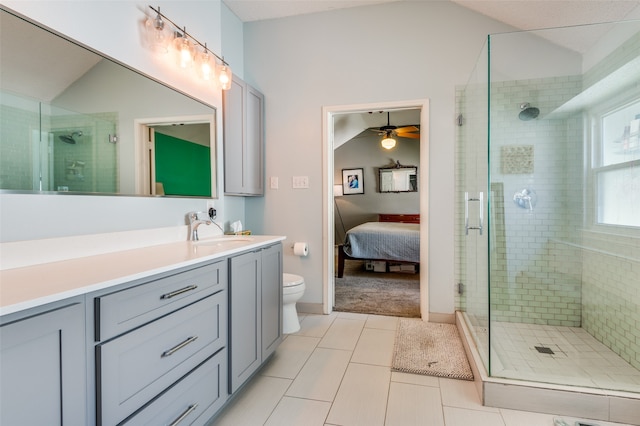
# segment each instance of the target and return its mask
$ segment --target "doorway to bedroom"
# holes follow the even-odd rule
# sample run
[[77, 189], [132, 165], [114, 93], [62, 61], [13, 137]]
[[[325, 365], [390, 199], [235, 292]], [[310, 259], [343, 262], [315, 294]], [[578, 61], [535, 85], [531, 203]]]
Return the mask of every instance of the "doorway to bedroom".
[[[331, 241], [325, 253], [330, 272], [325, 296], [328, 310], [411, 317], [422, 317], [426, 320], [428, 311], [427, 222], [420, 223], [421, 213], [425, 218], [428, 204], [428, 102], [420, 101], [340, 107], [333, 110], [325, 109], [327, 154], [325, 187], [327, 204], [327, 242]], [[382, 240], [391, 240], [383, 244], [378, 240], [368, 240], [360, 247], [352, 247], [353, 233], [364, 228], [381, 228]], [[387, 137], [395, 140], [395, 146], [386, 149], [380, 142]]]

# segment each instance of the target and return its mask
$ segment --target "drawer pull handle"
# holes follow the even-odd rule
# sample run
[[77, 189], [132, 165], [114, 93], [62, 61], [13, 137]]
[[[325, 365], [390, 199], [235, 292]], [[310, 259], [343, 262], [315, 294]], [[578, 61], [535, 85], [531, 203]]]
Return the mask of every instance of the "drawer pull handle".
[[164, 294], [159, 298], [164, 299], [169, 299], [186, 292], [191, 291], [197, 289], [198, 285], [191, 285], [175, 291], [168, 293]]
[[191, 405], [178, 417], [178, 418], [168, 425], [171, 426], [175, 426], [179, 424], [181, 422], [192, 412], [197, 408], [198, 404], [196, 403]]
[[195, 342], [193, 341], [197, 340], [198, 336], [191, 336], [182, 342], [172, 348], [167, 350], [162, 353], [161, 358], [167, 357], [172, 355], [179, 350], [183, 348], [189, 344]]

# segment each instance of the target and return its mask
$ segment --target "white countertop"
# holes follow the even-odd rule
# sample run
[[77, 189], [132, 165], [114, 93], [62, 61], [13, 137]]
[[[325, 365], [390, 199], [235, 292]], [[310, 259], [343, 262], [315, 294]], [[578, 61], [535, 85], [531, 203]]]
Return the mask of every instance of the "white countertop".
[[4, 270], [0, 270], [0, 316], [9, 314], [53, 302], [103, 289], [160, 273], [249, 250], [284, 240], [284, 236], [249, 235], [210, 245], [204, 245], [215, 239], [201, 239], [200, 244], [187, 241], [176, 242], [108, 253]]

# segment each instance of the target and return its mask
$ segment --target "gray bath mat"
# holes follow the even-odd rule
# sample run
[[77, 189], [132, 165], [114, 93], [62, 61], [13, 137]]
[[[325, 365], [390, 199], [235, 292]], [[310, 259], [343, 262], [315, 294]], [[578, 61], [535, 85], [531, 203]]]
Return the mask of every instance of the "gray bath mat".
[[403, 372], [464, 380], [473, 380], [473, 375], [461, 340], [455, 325], [425, 322], [419, 319], [411, 319], [401, 318], [399, 322], [396, 335], [392, 366], [392, 370]]

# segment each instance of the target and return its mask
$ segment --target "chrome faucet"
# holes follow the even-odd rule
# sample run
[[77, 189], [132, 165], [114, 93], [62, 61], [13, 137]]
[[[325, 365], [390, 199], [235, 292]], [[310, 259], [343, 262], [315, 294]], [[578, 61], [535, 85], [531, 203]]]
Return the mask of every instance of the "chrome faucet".
[[210, 225], [213, 222], [210, 220], [203, 220], [199, 219], [199, 213], [205, 213], [203, 212], [188, 212], [189, 224], [189, 233], [191, 241], [199, 241], [198, 232], [198, 227], [202, 224]]

